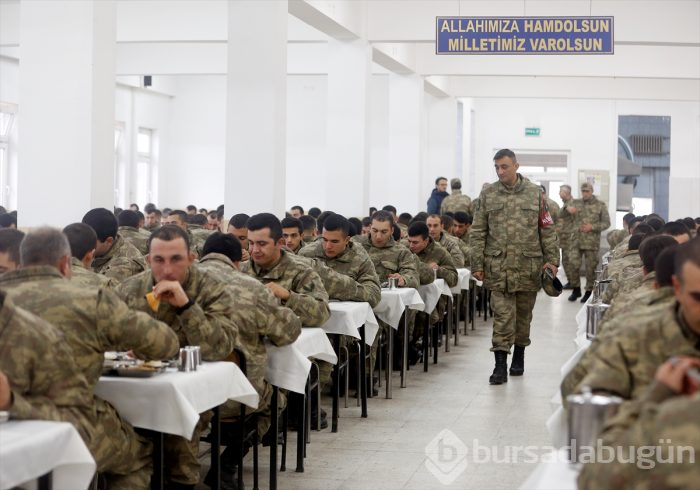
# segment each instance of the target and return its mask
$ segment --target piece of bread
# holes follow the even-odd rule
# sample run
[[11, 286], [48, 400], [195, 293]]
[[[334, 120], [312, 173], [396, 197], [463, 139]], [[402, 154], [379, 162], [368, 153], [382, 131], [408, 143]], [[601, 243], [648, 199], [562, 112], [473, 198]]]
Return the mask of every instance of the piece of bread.
[[149, 292], [145, 296], [150, 307], [154, 312], [157, 312], [159, 308], [160, 302], [160, 300], [155, 297], [153, 291]]

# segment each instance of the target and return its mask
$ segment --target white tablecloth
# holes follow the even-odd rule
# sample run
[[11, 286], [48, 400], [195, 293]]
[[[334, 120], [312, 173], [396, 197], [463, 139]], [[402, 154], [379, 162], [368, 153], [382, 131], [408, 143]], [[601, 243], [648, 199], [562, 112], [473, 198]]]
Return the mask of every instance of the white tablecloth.
[[401, 317], [406, 307], [417, 310], [423, 311], [425, 305], [417, 290], [413, 288], [406, 288], [386, 289], [381, 290], [381, 302], [374, 308], [374, 312], [377, 317], [395, 329], [398, 329]]
[[520, 486], [520, 490], [577, 490], [576, 480], [578, 475], [578, 466], [568, 463], [568, 454], [567, 450], [560, 450], [547, 456], [551, 461], [541, 461], [524, 483]]
[[368, 302], [338, 301], [331, 301], [329, 304], [331, 315], [328, 321], [321, 326], [326, 333], [348, 335], [360, 339], [359, 329], [361, 326], [365, 325], [365, 340], [366, 344], [371, 346], [378, 331], [379, 327], [375, 316]]
[[433, 282], [429, 284], [418, 286], [418, 292], [423, 300], [425, 306], [423, 311], [430, 314], [435, 308], [441, 295], [453, 296], [449, 287], [442, 278], [438, 278]]
[[266, 380], [273, 385], [301, 394], [305, 393], [306, 382], [311, 365], [309, 357], [322, 360], [333, 364], [337, 363], [337, 357], [325, 331], [319, 328], [303, 328], [301, 333], [295, 342], [286, 346], [278, 347], [266, 342], [267, 356]]
[[456, 286], [451, 289], [452, 293], [456, 294], [460, 294], [462, 290], [470, 290], [470, 284], [471, 274], [469, 269], [465, 268], [457, 268], [458, 276], [458, 282]]
[[35, 479], [53, 470], [53, 486], [55, 490], [72, 490], [87, 489], [95, 471], [96, 466], [93, 458], [74, 427], [70, 423], [32, 420], [28, 421], [11, 421], [0, 424], [0, 489], [5, 490]]
[[189, 439], [199, 418], [199, 414], [224, 403], [228, 398], [257, 409], [259, 397], [256, 391], [235, 363], [228, 362], [203, 363], [195, 372], [168, 372], [149, 378], [101, 377], [94, 390], [96, 395], [110, 402], [118, 411], [122, 417], [136, 427], [148, 429], [164, 433], [179, 435]]

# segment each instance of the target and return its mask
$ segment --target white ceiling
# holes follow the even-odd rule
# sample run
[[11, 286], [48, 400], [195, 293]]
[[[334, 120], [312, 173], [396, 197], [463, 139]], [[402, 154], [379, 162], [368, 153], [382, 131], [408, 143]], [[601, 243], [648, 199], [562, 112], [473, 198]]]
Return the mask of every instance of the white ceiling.
[[[327, 74], [328, 36], [338, 39], [363, 39], [372, 45], [376, 72], [416, 73], [423, 76], [442, 93], [458, 97], [547, 97], [688, 100], [700, 100], [700, 0], [441, 0], [430, 1], [358, 0], [336, 1], [290, 0], [288, 30], [288, 74]], [[117, 75], [135, 75], [224, 74], [226, 69], [227, 15], [228, 1], [221, 0], [118, 0], [116, 4], [117, 18]], [[583, 56], [437, 56], [434, 49], [435, 17], [447, 15], [480, 16], [552, 16], [611, 15], [615, 17], [615, 54]], [[21, 6], [18, 0], [0, 0], [0, 55], [19, 58], [19, 18]]]

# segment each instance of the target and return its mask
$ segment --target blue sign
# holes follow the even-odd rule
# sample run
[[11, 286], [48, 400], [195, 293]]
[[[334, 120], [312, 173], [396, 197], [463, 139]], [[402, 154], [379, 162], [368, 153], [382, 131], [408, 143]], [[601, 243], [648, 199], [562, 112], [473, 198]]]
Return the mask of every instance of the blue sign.
[[614, 17], [436, 17], [436, 54], [459, 55], [470, 54], [531, 55], [535, 54], [554, 55], [614, 54]]

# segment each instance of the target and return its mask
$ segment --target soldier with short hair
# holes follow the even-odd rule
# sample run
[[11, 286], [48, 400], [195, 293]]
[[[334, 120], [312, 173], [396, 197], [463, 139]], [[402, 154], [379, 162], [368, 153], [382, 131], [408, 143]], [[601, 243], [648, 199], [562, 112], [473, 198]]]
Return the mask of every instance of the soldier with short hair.
[[139, 219], [138, 212], [127, 210], [123, 210], [117, 217], [119, 227], [118, 232], [124, 239], [133, 245], [145, 256], [147, 252], [148, 235], [144, 234], [139, 231]]
[[440, 208], [440, 214], [444, 214], [448, 212], [454, 213], [459, 212], [464, 212], [470, 214], [472, 213], [471, 198], [465, 194], [463, 194], [461, 190], [462, 186], [460, 178], [454, 178], [450, 180], [451, 194], [445, 197], [442, 201]]
[[107, 276], [93, 272], [90, 266], [94, 259], [95, 251], [97, 244], [97, 237], [93, 229], [89, 226], [83, 223], [74, 223], [65, 227], [62, 231], [67, 238], [71, 249], [71, 281], [75, 284], [89, 288], [114, 287], [116, 283]]
[[282, 235], [284, 239], [286, 248], [293, 253], [297, 254], [305, 244], [303, 240], [303, 225], [299, 219], [291, 217], [286, 217], [281, 221], [282, 231]]
[[23, 232], [14, 228], [4, 228], [0, 230], [0, 274], [19, 268], [20, 258], [19, 249], [22, 241], [25, 235]]
[[[117, 291], [132, 309], [143, 312], [169, 325], [176, 333], [182, 346], [191, 345], [200, 346], [202, 359], [206, 361], [219, 361], [227, 358], [237, 344], [238, 328], [234, 321], [236, 306], [236, 299], [227, 286], [211, 274], [194, 267], [195, 256], [190, 250], [189, 236], [181, 227], [165, 225], [152, 234], [149, 243], [149, 252], [147, 256], [151, 269], [128, 279], [118, 286]], [[174, 485], [196, 485], [199, 481], [199, 438], [213, 414], [210, 410], [201, 415], [190, 441], [178, 436], [166, 435], [164, 447], [168, 480]], [[157, 309], [152, 308], [147, 298], [150, 293], [158, 300]]]
[[595, 278], [595, 271], [597, 267], [601, 232], [610, 227], [610, 218], [606, 204], [598, 199], [593, 193], [594, 189], [591, 183], [585, 181], [581, 186], [582, 199], [574, 201], [573, 205], [567, 205], [565, 212], [574, 216], [574, 242], [571, 251], [571, 265], [576, 274], [570, 279], [573, 291], [567, 300], [574, 301], [581, 296], [581, 285], [579, 271], [583, 262], [585, 263], [586, 279], [585, 293], [581, 299], [581, 303], [585, 303], [592, 294]]
[[457, 268], [464, 268], [464, 256], [460, 247], [459, 240], [445, 232], [442, 219], [439, 215], [430, 215], [426, 220], [426, 224], [429, 230], [430, 237], [437, 243], [438, 243], [449, 252], [453, 260], [453, 265]]
[[559, 195], [563, 203], [559, 210], [559, 216], [555, 225], [560, 244], [561, 252], [561, 263], [567, 278], [567, 282], [562, 289], [573, 289], [572, 282], [574, 276], [580, 276], [579, 270], [573, 268], [571, 260], [572, 248], [575, 242], [574, 229], [574, 216], [567, 211], [568, 206], [573, 206], [574, 201], [571, 191], [571, 186], [564, 184], [560, 186]]
[[541, 189], [517, 172], [519, 166], [515, 155], [510, 149], [498, 150], [494, 157], [495, 169], [499, 180], [482, 191], [479, 197], [480, 201], [470, 233], [472, 273], [476, 279], [484, 281], [485, 286], [492, 291], [492, 304], [494, 315], [492, 346], [496, 363], [494, 371], [489, 380], [490, 384], [501, 384], [507, 382], [507, 359], [511, 346], [516, 345], [509, 373], [516, 376], [524, 374], [524, 350], [530, 343], [530, 324], [538, 290], [541, 288], [543, 269], [549, 269], [556, 277], [559, 260], [559, 244], [552, 220], [546, 209]]
[[[149, 360], [167, 359], [176, 355], [179, 345], [177, 337], [166, 325], [151, 318], [145, 314], [133, 311], [109, 289], [90, 289], [78, 286], [67, 280], [71, 274], [71, 253], [67, 238], [58, 229], [40, 228], [26, 235], [20, 247], [21, 269], [3, 274], [0, 278], [0, 285], [16, 304], [42, 318], [61, 330], [73, 353], [72, 361], [85, 376], [90, 388], [94, 389], [101, 374], [106, 351], [133, 351], [138, 358]], [[92, 400], [95, 407], [91, 421], [90, 439], [86, 442], [96, 462], [99, 472], [103, 472], [121, 488], [146, 488], [151, 474], [151, 443], [136, 433], [129, 423], [122, 419], [112, 405], [96, 396]]]
[[83, 217], [82, 222], [92, 227], [97, 236], [97, 244], [92, 267], [93, 271], [111, 278], [116, 282], [120, 282], [147, 269], [146, 261], [138, 249], [118, 234], [118, 221], [112, 212], [104, 208], [96, 208], [91, 210]]
[[250, 256], [249, 247], [247, 223], [250, 216], [242, 212], [231, 217], [228, 224], [227, 231], [230, 234], [234, 235], [239, 241], [242, 247], [242, 260], [245, 261], [249, 260]]

